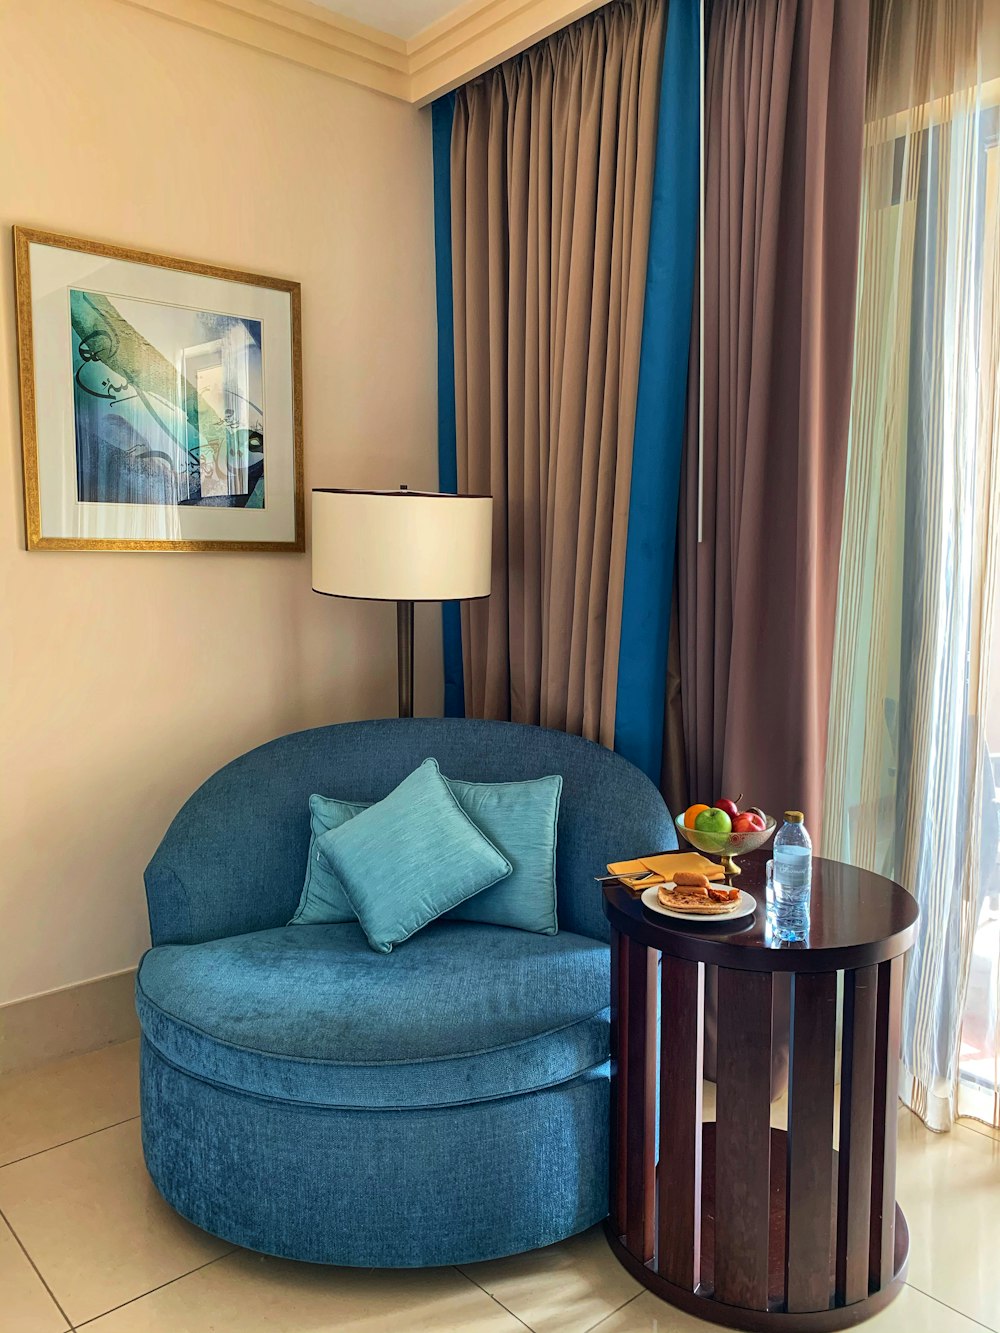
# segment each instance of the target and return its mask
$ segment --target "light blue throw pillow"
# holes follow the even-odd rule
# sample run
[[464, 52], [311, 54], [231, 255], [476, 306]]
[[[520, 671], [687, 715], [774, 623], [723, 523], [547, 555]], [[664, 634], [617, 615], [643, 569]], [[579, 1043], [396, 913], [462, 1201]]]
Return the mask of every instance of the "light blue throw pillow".
[[317, 838], [317, 849], [327, 859], [373, 949], [386, 954], [435, 918], [513, 873], [511, 864], [472, 822], [442, 777], [435, 759], [428, 759], [383, 799]]
[[[529, 780], [495, 783], [475, 783], [444, 779], [467, 815], [513, 865], [513, 874], [446, 913], [448, 918], [478, 921], [545, 934], [557, 934], [556, 857], [558, 815], [563, 779], [558, 775]], [[290, 924], [323, 924], [355, 921], [356, 917], [334, 871], [317, 845], [323, 834], [346, 823], [370, 805], [314, 795], [309, 800], [311, 835], [307, 871], [300, 903]]]
[[337, 828], [371, 806], [370, 802], [361, 803], [342, 801], [313, 794], [309, 800], [311, 833], [305, 882], [298, 907], [289, 924], [329, 924], [353, 922], [357, 920], [340, 883], [326, 858], [319, 849], [318, 843], [323, 834]]

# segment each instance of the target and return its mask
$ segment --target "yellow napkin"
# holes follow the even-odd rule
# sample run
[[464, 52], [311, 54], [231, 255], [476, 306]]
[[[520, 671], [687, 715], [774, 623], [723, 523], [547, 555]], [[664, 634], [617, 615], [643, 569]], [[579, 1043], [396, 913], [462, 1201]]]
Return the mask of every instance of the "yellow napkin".
[[[711, 882], [725, 879], [725, 871], [721, 865], [709, 860], [696, 852], [666, 853], [608, 864], [608, 873], [619, 876], [631, 888], [644, 888], [672, 880], [675, 874], [680, 871], [703, 873]], [[645, 878], [639, 885], [632, 882], [632, 877], [643, 874], [652, 870], [657, 878]]]

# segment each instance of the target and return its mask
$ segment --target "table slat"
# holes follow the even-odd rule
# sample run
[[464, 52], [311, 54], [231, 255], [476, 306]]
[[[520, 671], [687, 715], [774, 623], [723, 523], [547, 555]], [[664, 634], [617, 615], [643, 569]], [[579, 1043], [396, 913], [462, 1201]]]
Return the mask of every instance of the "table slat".
[[720, 967], [718, 982], [717, 1125], [715, 1259], [715, 1298], [727, 1304], [757, 1310], [767, 1309], [770, 1172], [770, 1082], [772, 993], [771, 974]]
[[627, 1002], [624, 980], [623, 954], [629, 941], [612, 926], [610, 935], [611, 955], [611, 1004], [610, 1021], [611, 1089], [609, 1127], [609, 1220], [617, 1236], [624, 1235], [626, 1164], [625, 1109], [626, 1095], [627, 1047], [623, 1037]]
[[645, 1262], [653, 1258], [654, 1238], [655, 1173], [656, 1060], [657, 1053], [656, 1010], [657, 952], [629, 939], [621, 959], [627, 958], [625, 983], [627, 1009], [623, 1031], [627, 1053], [625, 1117], [626, 1156], [624, 1233], [628, 1248]]
[[881, 1290], [894, 1277], [895, 1228], [896, 1156], [899, 1070], [903, 987], [903, 957], [896, 958], [879, 964], [877, 985], [876, 1046], [874, 1068], [873, 1147], [869, 1271], [870, 1290]]
[[704, 1027], [704, 965], [663, 955], [661, 969], [660, 1135], [657, 1187], [657, 1272], [676, 1285], [694, 1291], [700, 1282], [701, 1254], [703, 1033]]
[[850, 1304], [868, 1296], [871, 1210], [876, 1013], [878, 986], [878, 967], [874, 965], [844, 972], [844, 986], [837, 1232], [836, 1257], [836, 1293], [839, 1304]]
[[795, 974], [792, 997], [786, 1197], [786, 1247], [785, 1280], [786, 1307], [789, 1312], [805, 1312], [829, 1308], [832, 1299], [831, 1266], [834, 1238], [834, 1187], [835, 1177], [833, 1141], [837, 1000], [837, 973]]

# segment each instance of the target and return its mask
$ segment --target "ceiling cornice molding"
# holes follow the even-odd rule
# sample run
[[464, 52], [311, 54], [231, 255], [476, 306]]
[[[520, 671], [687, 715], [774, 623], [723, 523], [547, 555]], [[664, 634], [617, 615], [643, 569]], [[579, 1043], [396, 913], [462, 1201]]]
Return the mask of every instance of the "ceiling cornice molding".
[[601, 5], [606, 0], [472, 0], [409, 40], [351, 21], [307, 0], [120, 0], [126, 4], [217, 35], [417, 105], [423, 105]]
[[607, 0], [472, 0], [434, 24], [406, 43], [410, 59], [411, 101], [421, 105], [465, 82], [604, 4]]
[[410, 102], [409, 58], [405, 42], [389, 34], [356, 24], [306, 0], [122, 0], [127, 4], [238, 42], [319, 71]]

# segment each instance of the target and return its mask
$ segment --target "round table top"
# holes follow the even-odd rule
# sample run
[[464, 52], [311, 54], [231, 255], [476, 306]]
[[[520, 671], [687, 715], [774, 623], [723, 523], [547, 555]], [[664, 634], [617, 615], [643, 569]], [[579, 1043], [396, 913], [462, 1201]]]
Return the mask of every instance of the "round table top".
[[604, 885], [605, 913], [614, 928], [638, 942], [675, 957], [752, 971], [816, 972], [869, 966], [902, 954], [913, 944], [919, 912], [915, 898], [898, 884], [878, 874], [822, 857], [813, 858], [809, 935], [806, 941], [787, 943], [772, 936], [765, 922], [765, 866], [772, 852], [764, 849], [739, 858], [743, 873], [731, 881], [758, 901], [754, 915], [731, 922], [700, 919], [684, 922], [655, 913], [643, 905], [637, 892], [616, 881]]

